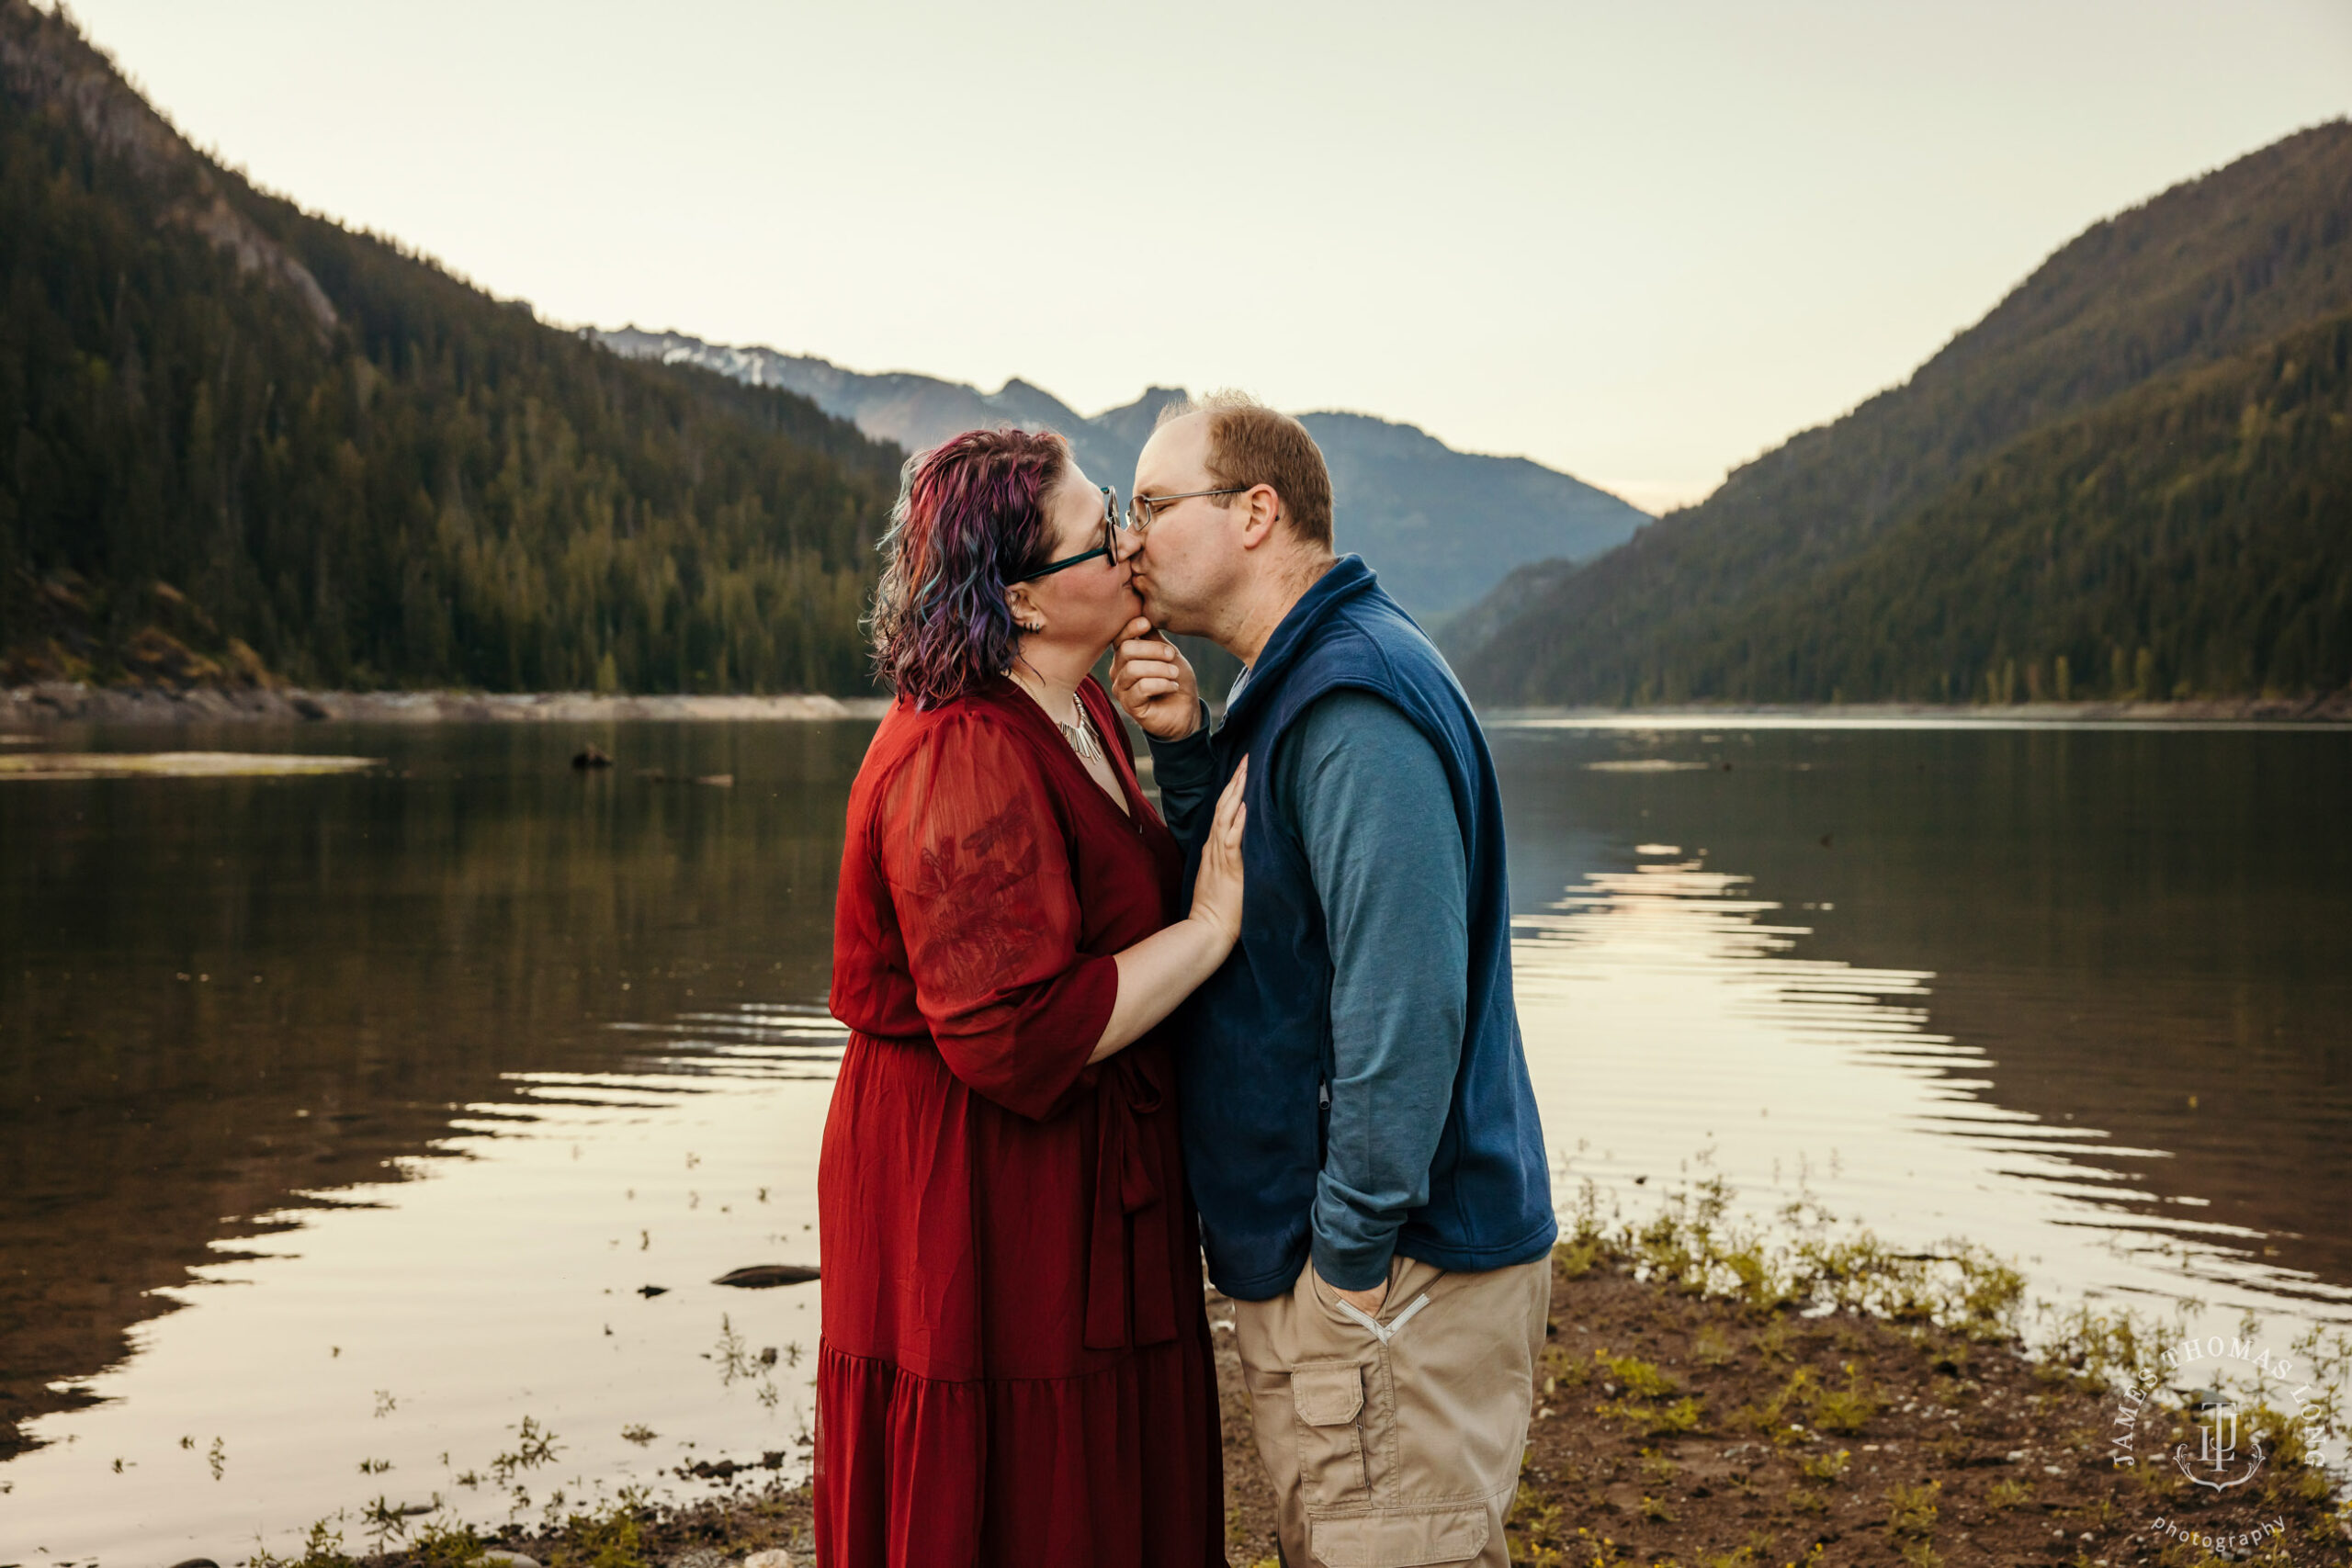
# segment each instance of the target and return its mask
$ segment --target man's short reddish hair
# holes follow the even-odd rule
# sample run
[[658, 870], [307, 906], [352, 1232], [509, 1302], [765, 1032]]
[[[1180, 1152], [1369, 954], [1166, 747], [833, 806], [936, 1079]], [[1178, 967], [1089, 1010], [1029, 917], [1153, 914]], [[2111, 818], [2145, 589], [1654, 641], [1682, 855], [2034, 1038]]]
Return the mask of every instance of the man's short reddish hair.
[[1204, 413], [1208, 423], [1207, 469], [1220, 487], [1270, 486], [1281, 500], [1283, 514], [1296, 537], [1328, 550], [1333, 547], [1333, 492], [1328, 468], [1317, 444], [1297, 419], [1278, 412], [1238, 391], [1225, 390], [1167, 406], [1158, 423]]

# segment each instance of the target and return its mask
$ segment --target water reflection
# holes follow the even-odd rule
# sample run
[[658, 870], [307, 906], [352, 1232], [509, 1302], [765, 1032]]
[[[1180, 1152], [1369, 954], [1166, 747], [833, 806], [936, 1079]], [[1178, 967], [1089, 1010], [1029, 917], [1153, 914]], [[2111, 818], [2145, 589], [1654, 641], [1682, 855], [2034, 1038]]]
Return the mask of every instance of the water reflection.
[[1781, 905], [1749, 896], [1749, 878], [1710, 870], [1675, 846], [1650, 844], [1630, 870], [1593, 873], [1549, 911], [1521, 917], [1514, 959], [1537, 1090], [1566, 1179], [1591, 1179], [1623, 1203], [1642, 1204], [1674, 1178], [1720, 1172], [1758, 1213], [1805, 1198], [1905, 1244], [1927, 1247], [1948, 1238], [1970, 1239], [2019, 1258], [2050, 1295], [2120, 1296], [2154, 1305], [2195, 1296], [2233, 1325], [2245, 1308], [2271, 1313], [2294, 1299], [2319, 1316], [2352, 1322], [2352, 1290], [2263, 1258], [2264, 1232], [2199, 1216], [2195, 1200], [2165, 1199], [2144, 1178], [2168, 1154], [2083, 1122], [2051, 1122], [1990, 1099], [1995, 1064], [1982, 1046], [1934, 1031], [1935, 975], [1796, 955], [1811, 927], [1787, 920]]
[[[870, 725], [290, 731], [267, 744], [386, 760], [349, 777], [49, 781], [0, 793], [0, 1441], [45, 1445], [0, 1463], [0, 1561], [232, 1559], [258, 1537], [283, 1548], [318, 1514], [440, 1497], [485, 1520], [650, 1475], [718, 1453], [797, 1463], [819, 1287], [739, 1292], [710, 1282], [742, 1264], [814, 1262], [816, 1152], [841, 1034], [821, 1010], [843, 803]], [[2284, 1338], [2297, 1318], [2344, 1318], [2352, 1280], [2352, 932], [2341, 917], [2352, 867], [2352, 735], [1780, 728], [1713, 725], [1495, 730], [1510, 824], [1523, 1024], [1565, 1193], [1583, 1176], [1637, 1205], [1706, 1156], [1760, 1206], [1803, 1192], [1902, 1240], [1962, 1235], [2020, 1257], [2043, 1290], [2256, 1308]], [[139, 743], [254, 750], [245, 733], [66, 738], [77, 751]], [[590, 739], [622, 764], [583, 778], [568, 758]], [[526, 1417], [560, 1451], [520, 1465]]]
[[294, 1196], [301, 1204], [248, 1217], [252, 1235], [161, 1293], [192, 1310], [140, 1325], [128, 1359], [82, 1384], [94, 1407], [30, 1422], [36, 1450], [7, 1466], [0, 1521], [7, 1546], [71, 1561], [281, 1546], [311, 1517], [339, 1510], [355, 1544], [366, 1504], [440, 1507], [481, 1524], [539, 1516], [636, 1483], [673, 1495], [703, 1485], [679, 1467], [721, 1456], [797, 1469], [808, 1453], [818, 1311], [816, 1287], [730, 1291], [717, 1277], [749, 1263], [815, 1260], [814, 1150], [845, 1032], [811, 1004], [750, 1003], [612, 1028], [632, 1038], [631, 1061], [604, 1070], [514, 1070], [500, 1100], [453, 1108], [447, 1133], [376, 1181]]

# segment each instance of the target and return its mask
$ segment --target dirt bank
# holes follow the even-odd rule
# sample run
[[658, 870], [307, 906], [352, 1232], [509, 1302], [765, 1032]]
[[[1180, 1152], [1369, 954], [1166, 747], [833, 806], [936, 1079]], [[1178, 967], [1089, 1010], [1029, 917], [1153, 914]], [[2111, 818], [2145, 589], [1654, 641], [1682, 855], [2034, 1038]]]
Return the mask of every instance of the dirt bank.
[[2047, 703], [2006, 705], [1911, 704], [1819, 704], [1665, 706], [1631, 710], [1606, 708], [1493, 708], [1481, 711], [1487, 722], [1590, 722], [1598, 726], [1621, 727], [1645, 718], [1735, 726], [1743, 718], [1766, 722], [1932, 720], [2005, 726], [2022, 724], [2172, 724], [2193, 723], [2295, 724], [2352, 724], [2352, 692], [2322, 696], [2233, 698], [2154, 702]]
[[64, 724], [177, 724], [238, 722], [292, 724], [332, 721], [377, 724], [668, 721], [774, 721], [878, 717], [888, 705], [880, 700], [821, 695], [600, 695], [585, 693], [506, 694], [459, 692], [340, 693], [259, 687], [184, 689], [107, 687], [59, 682], [0, 690], [0, 728], [37, 729]]
[[[888, 705], [883, 698], [821, 695], [600, 695], [590, 693], [491, 694], [456, 691], [360, 693], [311, 691], [262, 686], [124, 687], [52, 682], [0, 689], [0, 728], [37, 728], [68, 723], [134, 724], [348, 722], [419, 724], [447, 723], [666, 721], [763, 721], [879, 717]], [[2109, 723], [2352, 724], [2352, 692], [2314, 698], [2256, 698], [2171, 702], [2019, 705], [2005, 707], [1962, 705], [1765, 705], [1735, 708], [1695, 705], [1639, 710], [1536, 708], [1489, 709], [1482, 716], [1489, 722], [1585, 720], [1613, 728], [1647, 717], [1672, 723], [1940, 720], [1996, 725]]]

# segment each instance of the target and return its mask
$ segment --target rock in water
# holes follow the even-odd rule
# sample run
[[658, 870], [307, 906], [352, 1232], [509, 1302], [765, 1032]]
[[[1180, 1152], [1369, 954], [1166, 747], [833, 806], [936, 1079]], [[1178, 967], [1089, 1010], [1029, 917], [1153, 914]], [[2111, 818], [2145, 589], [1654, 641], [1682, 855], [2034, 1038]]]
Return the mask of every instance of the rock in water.
[[586, 770], [608, 768], [613, 765], [613, 759], [597, 745], [590, 742], [573, 756], [571, 765], [576, 770]]
[[767, 1549], [749, 1554], [743, 1559], [742, 1568], [795, 1568], [789, 1552], [782, 1549]]
[[536, 1560], [525, 1554], [502, 1549], [491, 1549], [485, 1551], [471, 1560], [469, 1568], [541, 1568]]
[[663, 1293], [667, 1293], [668, 1287], [650, 1284], [639, 1286], [638, 1293], [648, 1299], [657, 1296]]
[[718, 1278], [713, 1283], [741, 1288], [760, 1289], [790, 1285], [815, 1280], [820, 1278], [820, 1270], [814, 1267], [783, 1264], [766, 1264], [740, 1268]]
[[212, 1559], [198, 1557], [187, 1560], [174, 1565], [174, 1568], [220, 1568]]

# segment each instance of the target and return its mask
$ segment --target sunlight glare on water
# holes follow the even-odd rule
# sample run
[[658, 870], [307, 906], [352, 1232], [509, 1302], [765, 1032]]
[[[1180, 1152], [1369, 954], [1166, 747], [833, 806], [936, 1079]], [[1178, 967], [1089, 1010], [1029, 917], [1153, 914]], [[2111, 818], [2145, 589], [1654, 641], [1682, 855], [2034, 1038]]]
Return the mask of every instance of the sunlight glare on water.
[[1555, 1150], [1555, 1199], [1589, 1179], [1620, 1209], [1640, 1212], [1682, 1181], [1720, 1175], [1747, 1211], [1761, 1216], [1800, 1201], [1912, 1247], [1969, 1240], [2020, 1264], [2049, 1300], [2127, 1296], [2146, 1309], [2193, 1296], [2208, 1307], [2199, 1321], [2225, 1326], [2300, 1296], [2324, 1320], [2352, 1323], [2352, 1291], [2245, 1256], [2256, 1231], [2147, 1209], [2161, 1202], [2137, 1178], [2165, 1150], [2132, 1146], [2091, 1125], [2053, 1125], [1986, 1101], [1986, 1054], [1932, 1030], [1932, 973], [1864, 968], [1792, 952], [1810, 928], [1787, 922], [1780, 905], [1747, 896], [1748, 878], [1711, 871], [1670, 844], [1642, 844], [1645, 862], [1624, 873], [1597, 873], [1548, 911], [1518, 919], [1514, 967], [1532, 1075]]
[[[0, 1503], [0, 1541], [12, 1551], [134, 1562], [163, 1550], [288, 1549], [310, 1517], [334, 1516], [354, 1546], [368, 1535], [357, 1515], [375, 1499], [487, 1525], [577, 1508], [631, 1483], [673, 1497], [703, 1489], [673, 1471], [701, 1456], [804, 1467], [811, 1420], [818, 1287], [735, 1291], [711, 1281], [745, 1263], [816, 1260], [814, 1173], [818, 1137], [845, 1032], [812, 1006], [757, 1004], [682, 1016], [673, 1027], [626, 1026], [655, 1047], [633, 1071], [510, 1073], [518, 1099], [462, 1108], [449, 1137], [401, 1166], [396, 1180], [312, 1195], [324, 1204], [254, 1216], [265, 1234], [167, 1293], [180, 1310], [142, 1325], [129, 1359], [85, 1382], [98, 1406], [31, 1423], [40, 1448], [0, 1471], [15, 1491]], [[499, 1455], [518, 1452], [524, 1418], [555, 1437], [554, 1460], [496, 1475]]]

